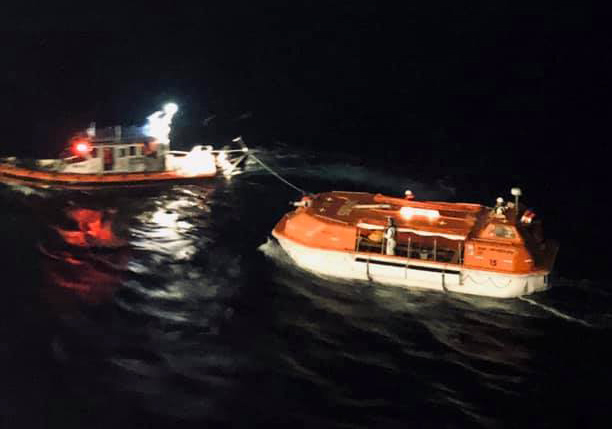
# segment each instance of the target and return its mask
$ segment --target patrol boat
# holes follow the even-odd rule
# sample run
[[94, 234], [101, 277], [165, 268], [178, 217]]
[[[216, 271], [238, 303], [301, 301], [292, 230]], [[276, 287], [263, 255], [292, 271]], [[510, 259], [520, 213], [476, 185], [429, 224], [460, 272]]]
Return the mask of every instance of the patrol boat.
[[[105, 187], [140, 186], [158, 183], [195, 181], [216, 176], [218, 166], [233, 168], [245, 159], [248, 149], [240, 137], [233, 140], [242, 147], [236, 150], [215, 150], [210, 146], [194, 146], [189, 152], [170, 150], [169, 137], [172, 119], [179, 107], [173, 103], [167, 103], [162, 110], [149, 115], [146, 126], [139, 127], [135, 126], [125, 127], [118, 126], [96, 129], [95, 123], [90, 124], [89, 128], [73, 136], [63, 154], [57, 159], [44, 159], [29, 161], [20, 160], [14, 157], [0, 159], [0, 182], [23, 184], [30, 186], [49, 188], [68, 188], [87, 189]], [[241, 154], [232, 164], [228, 159], [228, 153], [237, 152]]]
[[301, 201], [293, 203], [297, 209], [286, 214], [273, 229], [272, 235], [297, 266], [321, 276], [374, 282], [394, 286], [423, 288], [500, 298], [516, 297], [547, 289], [552, 285], [549, 278], [558, 250], [558, 242], [543, 239], [541, 223], [532, 211], [519, 204], [520, 188], [513, 188], [514, 202], [505, 202], [499, 197], [495, 207], [487, 207], [479, 204], [417, 201], [409, 190], [405, 198], [358, 192], [328, 192], [303, 197]]

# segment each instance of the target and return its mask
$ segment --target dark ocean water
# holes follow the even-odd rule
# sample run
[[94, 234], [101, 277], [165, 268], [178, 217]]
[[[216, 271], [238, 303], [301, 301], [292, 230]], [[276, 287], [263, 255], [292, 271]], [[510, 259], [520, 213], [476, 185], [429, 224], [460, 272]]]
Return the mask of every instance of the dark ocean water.
[[[0, 412], [3, 427], [317, 427], [361, 428], [416, 427], [454, 428], [473, 427], [608, 427], [612, 325], [612, 292], [587, 265], [575, 264], [583, 251], [569, 239], [563, 242], [553, 289], [524, 299], [500, 300], [323, 280], [292, 267], [282, 251], [267, 239], [273, 225], [299, 195], [250, 161], [237, 175], [192, 185], [96, 192], [52, 191], [0, 185], [0, 248], [3, 271], [0, 336]], [[442, 179], [422, 176], [409, 168], [398, 174], [379, 160], [367, 166], [351, 157], [281, 148], [257, 150], [257, 155], [293, 182], [310, 191], [359, 190], [400, 194], [408, 187], [421, 199], [462, 199], [489, 204], [505, 182], [467, 186], [454, 174]], [[549, 195], [545, 185], [534, 185], [533, 199], [543, 203], [562, 194]], [[566, 218], [550, 221], [549, 235], [560, 232]]]

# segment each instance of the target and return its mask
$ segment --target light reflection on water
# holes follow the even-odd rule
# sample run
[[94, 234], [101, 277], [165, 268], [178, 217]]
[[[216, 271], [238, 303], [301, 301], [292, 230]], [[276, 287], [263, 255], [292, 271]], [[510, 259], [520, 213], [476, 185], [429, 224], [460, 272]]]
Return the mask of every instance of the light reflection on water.
[[[597, 414], [588, 385], [603, 387], [610, 381], [602, 361], [610, 357], [599, 336], [609, 337], [609, 298], [596, 287], [568, 282], [532, 299], [589, 323], [590, 327], [561, 318], [541, 308], [519, 300], [495, 300], [414, 289], [409, 290], [320, 279], [292, 267], [280, 249], [265, 241], [270, 229], [296, 195], [250, 163], [244, 171], [227, 181], [138, 192], [44, 196], [28, 194], [44, 201], [41, 205], [47, 234], [38, 241], [45, 283], [44, 300], [53, 315], [51, 349], [65, 387], [52, 386], [98, 416], [115, 413], [120, 423], [125, 416], [134, 416], [163, 425], [178, 422], [285, 425], [368, 427], [428, 426], [433, 427], [501, 427], [512, 424], [539, 427], [563, 423], [563, 417], [578, 415], [581, 409]], [[299, 157], [284, 172], [306, 182], [299, 184], [309, 190], [366, 186], [358, 180], [374, 181], [367, 186], [392, 186], [392, 177], [379, 178], [358, 165], [345, 170], [334, 161], [329, 169], [300, 165]], [[430, 195], [445, 195], [448, 190], [412, 181], [409, 186]], [[409, 180], [402, 180], [395, 191], [400, 194]], [[263, 154], [264, 160], [274, 164], [274, 154]]]
[[[44, 271], [47, 284], [46, 298], [64, 322], [59, 334], [53, 340], [54, 355], [77, 374], [92, 371], [101, 391], [118, 392], [153, 413], [190, 418], [223, 415], [237, 383], [236, 374], [249, 367], [249, 353], [222, 338], [235, 322], [232, 302], [243, 281], [239, 259], [209, 258], [208, 248], [216, 243], [206, 235], [211, 214], [209, 199], [213, 190], [210, 186], [174, 189], [137, 197], [119, 196], [114, 211], [98, 208], [105, 203], [87, 198], [81, 207], [75, 198], [58, 224], [49, 225], [49, 234], [39, 244], [44, 262]], [[70, 300], [66, 291], [78, 300]], [[87, 307], [96, 304], [98, 309]]]

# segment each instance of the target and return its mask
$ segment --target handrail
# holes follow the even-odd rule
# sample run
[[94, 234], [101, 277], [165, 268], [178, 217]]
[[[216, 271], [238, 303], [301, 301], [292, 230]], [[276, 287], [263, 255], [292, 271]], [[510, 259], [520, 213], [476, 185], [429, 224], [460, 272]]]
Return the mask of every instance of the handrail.
[[[414, 244], [410, 235], [407, 240], [398, 242], [396, 248], [397, 252], [395, 256], [400, 256], [407, 259], [407, 266], [411, 265], [409, 261], [413, 259], [425, 262], [447, 264], [463, 266], [462, 249], [462, 244], [460, 241], [455, 249], [444, 247], [439, 247], [437, 240], [434, 239], [433, 246]], [[359, 253], [378, 254], [385, 255], [385, 240], [379, 243], [370, 241], [357, 232], [354, 250]], [[416, 252], [418, 257], [411, 256]], [[316, 214], [315, 216], [325, 218], [323, 216]], [[426, 257], [420, 256], [425, 254]]]

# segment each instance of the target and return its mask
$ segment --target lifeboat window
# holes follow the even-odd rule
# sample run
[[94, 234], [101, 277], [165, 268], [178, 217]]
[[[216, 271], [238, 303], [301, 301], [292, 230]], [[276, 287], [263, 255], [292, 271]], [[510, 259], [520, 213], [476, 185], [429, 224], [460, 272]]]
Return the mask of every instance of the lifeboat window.
[[512, 228], [502, 225], [495, 225], [495, 227], [493, 233], [496, 237], [503, 238], [508, 238], [512, 239], [515, 238], [515, 233]]
[[136, 154], [136, 147], [134, 146], [130, 146], [129, 149], [129, 155], [131, 156], [135, 156]]
[[91, 157], [93, 158], [97, 158], [98, 156], [98, 150], [95, 146], [93, 149], [92, 147], [91, 153]]

